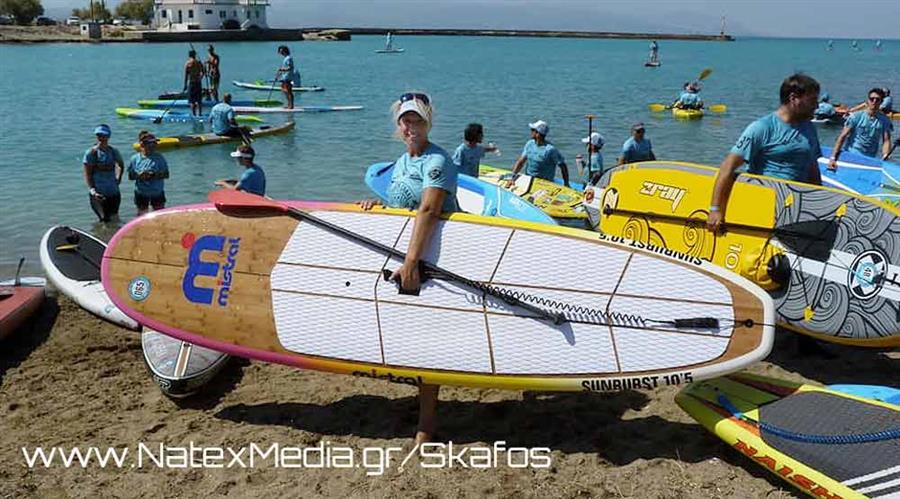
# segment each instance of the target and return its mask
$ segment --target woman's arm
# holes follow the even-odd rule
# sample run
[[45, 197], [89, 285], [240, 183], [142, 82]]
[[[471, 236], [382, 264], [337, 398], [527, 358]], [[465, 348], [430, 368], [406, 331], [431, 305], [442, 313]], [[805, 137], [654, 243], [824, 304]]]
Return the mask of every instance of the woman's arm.
[[399, 278], [402, 288], [407, 291], [419, 290], [421, 279], [419, 272], [419, 262], [426, 252], [435, 228], [440, 217], [444, 200], [448, 193], [443, 189], [435, 187], [424, 188], [421, 202], [415, 219], [412, 236], [409, 243], [405, 260], [402, 266], [393, 273], [391, 280]]

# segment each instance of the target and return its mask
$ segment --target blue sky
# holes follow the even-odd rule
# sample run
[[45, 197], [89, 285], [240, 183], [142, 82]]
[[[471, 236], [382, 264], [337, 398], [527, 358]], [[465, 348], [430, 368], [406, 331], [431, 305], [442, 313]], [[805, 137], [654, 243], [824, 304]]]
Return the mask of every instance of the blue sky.
[[[726, 32], [740, 36], [809, 37], [826, 38], [900, 38], [900, 0], [714, 0], [403, 0], [270, 0], [269, 21], [272, 27], [294, 28], [311, 26], [416, 28], [474, 28], [696, 33], [718, 33], [723, 14], [727, 18]], [[88, 0], [41, 0], [46, 10], [51, 17], [66, 17], [73, 7], [86, 7]], [[116, 5], [119, 0], [108, 0], [107, 5]]]

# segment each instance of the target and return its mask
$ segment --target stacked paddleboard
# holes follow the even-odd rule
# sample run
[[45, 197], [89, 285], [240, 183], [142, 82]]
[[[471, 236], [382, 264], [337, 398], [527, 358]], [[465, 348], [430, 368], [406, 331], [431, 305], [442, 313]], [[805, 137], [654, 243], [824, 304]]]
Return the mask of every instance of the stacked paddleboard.
[[803, 492], [817, 498], [896, 498], [900, 493], [900, 405], [859, 396], [844, 391], [748, 374], [740, 373], [691, 385], [676, 395], [676, 401], [688, 414], [734, 449]]
[[[399, 267], [412, 233], [415, 211], [376, 208], [365, 212], [355, 205], [309, 202], [280, 203], [237, 191], [216, 191], [210, 196], [219, 205], [200, 205], [163, 210], [130, 222], [113, 237], [103, 259], [103, 283], [110, 297], [126, 314], [170, 336], [234, 355], [306, 368], [418, 385], [428, 383], [520, 389], [609, 391], [674, 385], [738, 370], [767, 356], [773, 340], [771, 299], [751, 282], [691, 256], [647, 251], [586, 231], [457, 213], [442, 217], [435, 229], [433, 243], [423, 257], [426, 279], [416, 294], [403, 294], [385, 277]], [[587, 277], [581, 260], [594, 262]], [[579, 261], [558, 256], [577, 253]]]
[[518, 175], [511, 186], [507, 187], [508, 180], [513, 178], [512, 172], [482, 164], [479, 169], [479, 179], [489, 183], [501, 186], [538, 207], [554, 218], [563, 219], [585, 219], [587, 215], [582, 204], [582, 198], [579, 192], [554, 182], [523, 174]]
[[[154, 108], [158, 109], [175, 108], [187, 108], [191, 106], [187, 99], [147, 99], [138, 101], [138, 105], [143, 108]], [[271, 99], [252, 99], [248, 100], [232, 100], [231, 106], [249, 106], [265, 108], [279, 107], [283, 105], [282, 101]], [[218, 101], [204, 100], [202, 103], [204, 109], [211, 109], [211, 107], [219, 103]]]
[[863, 346], [887, 347], [900, 345], [900, 219], [895, 209], [853, 194], [828, 188], [752, 175], [739, 175], [725, 211], [725, 233], [712, 234], [705, 225], [717, 169], [688, 163], [648, 162], [614, 168], [605, 174], [596, 188], [587, 189], [585, 198], [592, 225], [609, 236], [671, 251], [682, 252], [744, 275], [770, 291], [775, 301], [778, 324], [832, 342]]
[[[116, 114], [123, 117], [146, 120], [161, 120], [165, 122], [204, 122], [209, 119], [208, 115], [203, 115], [197, 116], [182, 111], [174, 112], [170, 110], [163, 109], [131, 108], [120, 107], [115, 109]], [[238, 123], [260, 123], [264, 120], [258, 117], [250, 115], [239, 115], [235, 118]]]
[[[51, 283], [62, 293], [86, 310], [112, 323], [134, 330], [141, 330], [140, 324], [120, 311], [109, 298], [100, 281], [100, 263], [106, 247], [105, 243], [87, 232], [72, 227], [56, 226], [47, 231], [42, 238], [40, 250], [41, 263]], [[142, 333], [142, 344], [145, 362], [154, 380], [167, 395], [180, 398], [193, 394], [224, 367], [228, 359], [227, 355], [192, 345], [146, 328]]]
[[[254, 83], [249, 82], [233, 81], [232, 84], [238, 87], [252, 90], [267, 91], [280, 91], [281, 89], [280, 83], [269, 83], [261, 81], [253, 82]], [[295, 93], [302, 92], [315, 92], [324, 91], [326, 88], [319, 86], [293, 86], [291, 91]]]
[[851, 151], [842, 151], [837, 162], [837, 169], [833, 171], [828, 169], [829, 160], [832, 154], [832, 149], [828, 147], [822, 147], [822, 157], [818, 159], [818, 163], [824, 185], [873, 198], [896, 207], [900, 207], [900, 164], [882, 160], [864, 155]]
[[[458, 175], [457, 200], [459, 208], [468, 213], [540, 223], [556, 224], [552, 217], [525, 200], [500, 187], [466, 175]], [[365, 178], [366, 185], [383, 201], [387, 201], [389, 195], [388, 191], [394, 169], [394, 163], [375, 163], [368, 168]]]

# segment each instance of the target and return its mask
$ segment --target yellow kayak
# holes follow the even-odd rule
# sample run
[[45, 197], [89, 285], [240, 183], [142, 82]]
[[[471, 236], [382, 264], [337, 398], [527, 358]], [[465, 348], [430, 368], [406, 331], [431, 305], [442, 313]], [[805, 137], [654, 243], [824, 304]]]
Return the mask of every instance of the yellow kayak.
[[[508, 190], [533, 204], [554, 218], [565, 219], [586, 219], [587, 215], [582, 204], [582, 195], [575, 190], [550, 181], [527, 175], [520, 174]], [[479, 168], [479, 179], [489, 183], [505, 187], [506, 179], [512, 175], [511, 171], [482, 164]]]
[[703, 117], [704, 111], [700, 109], [690, 109], [672, 108], [673, 117], [680, 119], [698, 119]]

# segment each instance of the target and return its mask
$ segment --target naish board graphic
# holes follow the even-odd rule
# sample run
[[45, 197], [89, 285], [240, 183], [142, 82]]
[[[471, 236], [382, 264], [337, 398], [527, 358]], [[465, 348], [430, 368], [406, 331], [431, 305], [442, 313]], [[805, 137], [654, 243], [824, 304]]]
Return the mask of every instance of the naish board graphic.
[[585, 191], [585, 203], [592, 225], [606, 234], [689, 254], [744, 275], [768, 290], [775, 300], [777, 319], [780, 325], [827, 341], [862, 346], [887, 347], [900, 345], [900, 218], [896, 209], [857, 195], [833, 189], [753, 175], [739, 175], [726, 207], [725, 233], [712, 234], [705, 224], [717, 169], [688, 163], [668, 162], [649, 162], [622, 166], [604, 174], [597, 187]]
[[896, 498], [900, 492], [900, 405], [861, 397], [828, 388], [743, 373], [738, 373], [692, 385], [682, 390], [675, 399], [679, 406], [702, 425], [752, 462], [768, 470], [806, 494], [818, 498]]
[[[518, 389], [607, 391], [681, 384], [738, 370], [767, 356], [773, 342], [772, 299], [750, 281], [691, 256], [654, 253], [606, 241], [596, 233], [568, 228], [465, 214], [449, 214], [435, 227], [435, 242], [423, 258], [424, 282], [416, 295], [403, 294], [385, 277], [401, 265], [414, 223], [414, 211], [377, 208], [367, 212], [354, 205], [310, 202], [282, 203], [236, 191], [216, 191], [209, 196], [218, 203], [166, 209], [132, 221], [116, 234], [103, 258], [103, 281], [110, 296], [125, 313], [168, 335], [229, 354], [312, 369], [418, 384], [431, 383]], [[588, 274], [579, 260], [557, 258], [561, 254], [576, 254], [593, 264]]]

